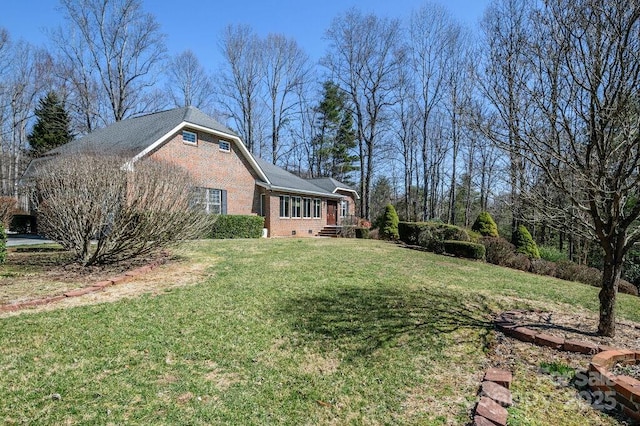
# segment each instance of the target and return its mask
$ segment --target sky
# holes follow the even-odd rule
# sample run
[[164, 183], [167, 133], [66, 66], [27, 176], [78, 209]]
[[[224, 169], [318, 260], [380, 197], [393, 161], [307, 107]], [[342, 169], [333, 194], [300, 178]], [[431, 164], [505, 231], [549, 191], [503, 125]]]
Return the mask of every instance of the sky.
[[[422, 6], [426, 1], [412, 0], [322, 0], [318, 1], [298, 0], [214, 0], [143, 0], [145, 10], [154, 14], [165, 34], [169, 55], [175, 55], [191, 48], [206, 69], [212, 72], [223, 63], [218, 50], [218, 38], [222, 29], [229, 24], [249, 24], [261, 38], [270, 33], [280, 33], [295, 39], [315, 62], [323, 56], [327, 45], [323, 35], [333, 19], [353, 6], [366, 13], [372, 12], [379, 16], [404, 19], [413, 11]], [[47, 44], [46, 29], [65, 24], [58, 7], [59, 2], [55, 0], [0, 0], [0, 27], [7, 29], [12, 40], [16, 41], [21, 39], [40, 46]], [[461, 23], [475, 30], [489, 0], [432, 0], [443, 5]]]

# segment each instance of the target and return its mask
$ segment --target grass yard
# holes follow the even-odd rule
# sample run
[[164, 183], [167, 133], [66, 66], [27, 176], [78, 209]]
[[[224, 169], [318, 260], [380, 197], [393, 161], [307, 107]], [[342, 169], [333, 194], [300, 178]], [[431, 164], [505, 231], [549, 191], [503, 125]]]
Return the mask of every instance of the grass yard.
[[[514, 271], [490, 265], [410, 250], [379, 241], [334, 239], [265, 239], [196, 242], [179, 252], [185, 260], [159, 268], [158, 287], [163, 289], [111, 302], [0, 317], [0, 418], [7, 424], [229, 424], [233, 425], [400, 424], [467, 424], [484, 370], [488, 367], [495, 336], [490, 322], [492, 313], [504, 309], [529, 307], [567, 311], [597, 310], [597, 288]], [[551, 380], [534, 374], [515, 361], [514, 408], [510, 410], [513, 425], [619, 424], [614, 419], [589, 408], [578, 408], [570, 390], [556, 391]], [[191, 264], [202, 265], [197, 283], [182, 287], [167, 286], [166, 280], [180, 280], [175, 272]], [[619, 317], [640, 322], [639, 298], [620, 295]], [[19, 273], [0, 269], [0, 274]]]

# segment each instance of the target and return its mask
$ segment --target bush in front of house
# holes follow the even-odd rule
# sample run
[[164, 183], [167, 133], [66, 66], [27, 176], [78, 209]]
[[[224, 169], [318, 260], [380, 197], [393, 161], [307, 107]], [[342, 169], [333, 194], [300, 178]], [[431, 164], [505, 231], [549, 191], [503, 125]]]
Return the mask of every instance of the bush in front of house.
[[498, 237], [499, 235], [497, 226], [495, 222], [491, 216], [488, 211], [481, 211], [472, 226], [472, 231], [476, 232], [485, 237]]
[[7, 254], [6, 243], [6, 235], [5, 231], [4, 226], [1, 222], [0, 225], [0, 264], [5, 262]]
[[523, 225], [519, 225], [513, 237], [513, 242], [516, 248], [516, 252], [521, 253], [526, 255], [532, 259], [540, 259], [540, 254], [537, 245], [533, 239], [527, 228]]
[[392, 204], [387, 204], [380, 229], [380, 238], [388, 240], [397, 240], [399, 237], [398, 227], [399, 223], [399, 219], [396, 211]]
[[361, 239], [369, 239], [370, 229], [366, 227], [357, 227], [354, 229], [355, 233], [355, 237]]
[[264, 217], [260, 216], [246, 215], [220, 215], [212, 226], [211, 231], [208, 236], [209, 238], [218, 239], [258, 238], [262, 237], [262, 231], [264, 227]]
[[471, 242], [451, 240], [443, 240], [443, 245], [445, 253], [460, 257], [472, 259], [483, 259], [485, 255], [485, 247], [481, 244]]

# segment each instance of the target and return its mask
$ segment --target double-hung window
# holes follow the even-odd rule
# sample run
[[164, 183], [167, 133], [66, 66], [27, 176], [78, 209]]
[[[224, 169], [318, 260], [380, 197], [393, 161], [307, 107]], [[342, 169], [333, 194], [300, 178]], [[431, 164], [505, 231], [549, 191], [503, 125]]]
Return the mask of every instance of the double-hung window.
[[283, 218], [289, 218], [290, 198], [291, 197], [284, 195], [286, 196], [280, 196], [280, 217]]
[[197, 188], [196, 193], [195, 205], [201, 210], [208, 214], [226, 214], [226, 191], [220, 189], [208, 188]]
[[349, 202], [346, 200], [341, 200], [340, 209], [340, 217], [343, 218], [347, 217], [349, 214]]
[[292, 202], [291, 211], [291, 217], [294, 218], [301, 218], [302, 214], [302, 201], [301, 197], [295, 196], [291, 198]]
[[321, 206], [322, 204], [320, 199], [314, 199], [313, 202], [313, 217], [316, 218], [321, 218]]
[[306, 218], [311, 218], [312, 216], [312, 199], [308, 198], [303, 198], [303, 217]]

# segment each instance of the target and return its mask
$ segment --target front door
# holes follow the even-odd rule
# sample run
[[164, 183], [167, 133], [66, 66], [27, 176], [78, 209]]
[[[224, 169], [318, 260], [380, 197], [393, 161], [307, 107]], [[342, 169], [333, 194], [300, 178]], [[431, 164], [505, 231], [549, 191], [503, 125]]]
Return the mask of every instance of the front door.
[[332, 201], [328, 200], [327, 203], [327, 225], [335, 225], [337, 224], [336, 220], [337, 214], [337, 201]]

